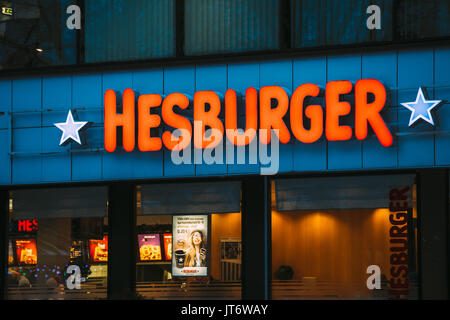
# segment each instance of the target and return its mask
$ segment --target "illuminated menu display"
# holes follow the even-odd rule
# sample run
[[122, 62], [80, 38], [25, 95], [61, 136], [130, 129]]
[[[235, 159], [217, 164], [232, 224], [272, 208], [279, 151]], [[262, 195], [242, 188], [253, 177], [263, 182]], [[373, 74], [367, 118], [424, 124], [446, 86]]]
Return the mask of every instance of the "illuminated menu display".
[[19, 264], [31, 265], [32, 264], [37, 264], [37, 251], [36, 240], [34, 239], [25, 239], [21, 240], [17, 240], [15, 241], [16, 247], [16, 251]]
[[166, 234], [163, 234], [164, 243], [165, 259], [165, 260], [170, 261], [172, 258], [172, 234], [168, 233], [164, 233]]
[[139, 251], [140, 261], [156, 261], [161, 260], [161, 251], [160, 234], [139, 234], [138, 237]]
[[89, 240], [89, 245], [91, 261], [95, 263], [100, 262], [107, 262], [108, 260], [108, 236], [104, 236], [102, 240]]
[[14, 263], [14, 257], [12, 245], [12, 241], [10, 240], [9, 239], [8, 248], [8, 265], [13, 265]]
[[207, 276], [208, 274], [207, 252], [208, 232], [208, 215], [192, 215], [190, 216], [173, 216], [173, 244], [172, 269], [172, 276]]

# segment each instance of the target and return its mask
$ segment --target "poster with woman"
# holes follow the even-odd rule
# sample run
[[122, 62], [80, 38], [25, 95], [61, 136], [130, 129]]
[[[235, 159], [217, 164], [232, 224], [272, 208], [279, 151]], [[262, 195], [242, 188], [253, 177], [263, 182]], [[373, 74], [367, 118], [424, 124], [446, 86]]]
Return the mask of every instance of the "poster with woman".
[[173, 242], [172, 271], [172, 276], [181, 276], [185, 277], [190, 276], [208, 276], [207, 250], [208, 234], [208, 215], [190, 215], [188, 216], [173, 216]]

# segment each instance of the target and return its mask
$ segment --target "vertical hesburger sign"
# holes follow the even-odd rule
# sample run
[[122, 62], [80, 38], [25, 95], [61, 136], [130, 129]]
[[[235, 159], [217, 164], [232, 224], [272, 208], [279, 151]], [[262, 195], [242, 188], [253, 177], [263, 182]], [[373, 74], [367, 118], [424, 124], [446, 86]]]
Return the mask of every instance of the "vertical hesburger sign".
[[389, 191], [389, 208], [390, 212], [389, 219], [391, 227], [389, 232], [390, 236], [390, 265], [389, 300], [407, 300], [410, 292], [409, 276], [411, 272], [409, 262], [409, 241], [414, 241], [414, 239], [409, 239], [408, 234], [408, 225], [411, 203], [411, 186], [405, 186], [402, 188], [394, 188]]
[[172, 276], [208, 276], [208, 270], [207, 247], [208, 241], [208, 215], [184, 215], [182, 216], [173, 216], [173, 243], [172, 266]]

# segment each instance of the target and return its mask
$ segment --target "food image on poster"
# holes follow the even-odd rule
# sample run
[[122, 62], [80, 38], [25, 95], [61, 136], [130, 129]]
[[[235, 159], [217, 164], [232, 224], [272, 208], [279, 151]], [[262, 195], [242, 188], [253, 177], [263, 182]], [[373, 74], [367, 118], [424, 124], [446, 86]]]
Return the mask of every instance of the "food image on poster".
[[172, 260], [172, 234], [168, 233], [164, 233], [166, 234], [163, 234], [164, 247], [165, 255], [165, 260], [169, 260], [168, 261]]
[[138, 239], [139, 251], [140, 261], [154, 261], [161, 260], [161, 251], [160, 234], [139, 234]]
[[172, 275], [185, 277], [190, 276], [207, 276], [208, 274], [207, 254], [208, 230], [208, 215], [190, 215], [188, 216], [173, 216], [173, 245], [172, 268]]
[[102, 240], [89, 240], [89, 246], [91, 262], [107, 262], [108, 260], [108, 236], [104, 236]]
[[12, 242], [13, 241], [9, 240], [8, 247], [8, 265], [13, 265], [14, 263], [14, 256], [13, 251]]
[[27, 264], [25, 265], [33, 264], [37, 264], [37, 253], [36, 240], [34, 239], [25, 239], [21, 240], [15, 240], [17, 257], [19, 264]]

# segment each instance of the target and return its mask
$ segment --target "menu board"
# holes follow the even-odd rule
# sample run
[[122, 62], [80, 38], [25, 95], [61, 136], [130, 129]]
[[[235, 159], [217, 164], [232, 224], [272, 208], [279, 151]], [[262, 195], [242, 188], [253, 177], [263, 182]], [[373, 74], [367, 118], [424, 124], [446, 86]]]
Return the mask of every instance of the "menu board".
[[173, 245], [172, 268], [172, 275], [185, 277], [190, 276], [207, 276], [208, 274], [207, 251], [208, 233], [208, 215], [186, 215], [184, 216], [173, 216]]
[[81, 258], [82, 256], [82, 250], [83, 242], [80, 240], [74, 240], [73, 242], [72, 240], [72, 245], [70, 249], [69, 256], [71, 260]]
[[138, 237], [139, 253], [140, 261], [156, 261], [161, 260], [161, 251], [160, 234], [139, 234]]
[[165, 256], [165, 260], [170, 261], [172, 260], [172, 234], [168, 233], [166, 233], [164, 234], [163, 235], [164, 248]]
[[103, 240], [89, 240], [90, 260], [94, 263], [103, 262], [107, 262], [108, 260], [108, 236], [104, 235]]
[[28, 265], [37, 264], [37, 251], [36, 240], [34, 239], [22, 239], [20, 240], [15, 240], [17, 257], [19, 265]]

